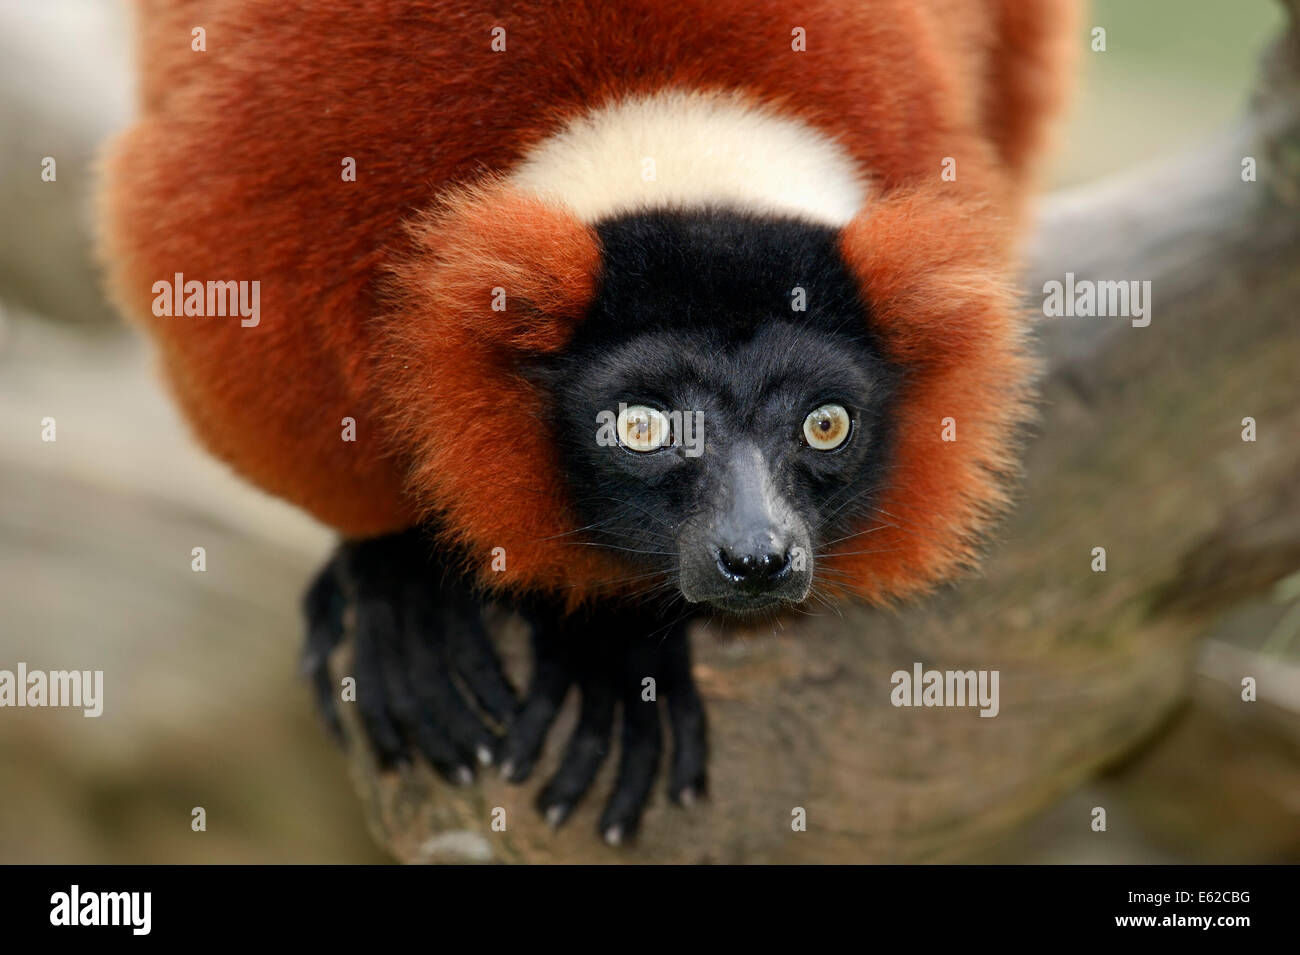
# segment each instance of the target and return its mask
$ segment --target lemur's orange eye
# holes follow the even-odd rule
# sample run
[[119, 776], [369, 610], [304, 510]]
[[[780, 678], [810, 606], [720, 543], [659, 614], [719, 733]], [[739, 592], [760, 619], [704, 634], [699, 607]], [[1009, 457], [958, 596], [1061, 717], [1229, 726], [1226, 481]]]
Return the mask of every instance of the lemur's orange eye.
[[617, 432], [620, 443], [632, 451], [644, 453], [658, 450], [668, 442], [670, 435], [670, 426], [668, 418], [661, 412], [648, 406], [635, 405], [620, 409], [617, 421]]
[[828, 451], [836, 449], [846, 441], [851, 429], [851, 420], [848, 412], [843, 406], [836, 404], [827, 404], [817, 408], [808, 414], [803, 423], [803, 434], [809, 446], [820, 451]]

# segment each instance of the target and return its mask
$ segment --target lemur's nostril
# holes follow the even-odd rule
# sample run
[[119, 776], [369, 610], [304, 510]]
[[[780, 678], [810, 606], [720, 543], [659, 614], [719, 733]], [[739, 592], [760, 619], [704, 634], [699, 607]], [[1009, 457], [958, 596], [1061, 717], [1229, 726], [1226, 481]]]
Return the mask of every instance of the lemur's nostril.
[[723, 548], [719, 550], [718, 561], [719, 568], [725, 576], [737, 583], [752, 588], [764, 588], [776, 582], [790, 568], [790, 556], [788, 552], [736, 553]]

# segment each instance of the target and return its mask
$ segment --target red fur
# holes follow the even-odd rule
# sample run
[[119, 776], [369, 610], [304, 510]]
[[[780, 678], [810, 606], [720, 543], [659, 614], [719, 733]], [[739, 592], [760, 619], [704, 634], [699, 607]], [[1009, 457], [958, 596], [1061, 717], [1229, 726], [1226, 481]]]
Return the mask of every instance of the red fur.
[[[596, 249], [589, 233], [559, 213], [495, 192], [491, 182], [572, 114], [618, 96], [663, 88], [734, 89], [836, 137], [871, 176], [875, 197], [843, 241], [892, 350], [914, 369], [895, 488], [886, 508], [922, 531], [887, 529], [859, 539], [892, 545], [879, 555], [841, 558], [867, 596], [910, 592], [970, 559], [969, 542], [1000, 495], [984, 468], [1008, 464], [1007, 423], [1021, 414], [1025, 368], [1012, 315], [998, 289], [1010, 267], [1008, 232], [967, 210], [980, 203], [1015, 219], [1027, 189], [1026, 170], [1064, 72], [1053, 58], [1072, 23], [1070, 0], [656, 0], [519, 2], [500, 14], [469, 0], [319, 0], [298, 5], [249, 0], [144, 0], [140, 4], [142, 117], [113, 144], [106, 159], [101, 246], [118, 302], [156, 338], [169, 381], [201, 441], [247, 477], [352, 536], [407, 527], [435, 507], [470, 547], [506, 546], [508, 572], [489, 581], [587, 590], [610, 575], [604, 562], [539, 539], [572, 526], [541, 424], [520, 431], [521, 412], [535, 397], [508, 372], [511, 349], [557, 347], [589, 294]], [[222, 318], [155, 318], [149, 310], [151, 284], [178, 271], [201, 280], [261, 280], [263, 321], [256, 329]], [[497, 284], [527, 309], [493, 314], [485, 304]], [[959, 441], [939, 445], [939, 418], [957, 418]], [[958, 160], [958, 181], [935, 185], [944, 156]], [[491, 28], [507, 28], [507, 53], [490, 52]], [[357, 443], [339, 440], [344, 415], [357, 419]], [[190, 52], [190, 30], [206, 29], [207, 53]], [[356, 158], [357, 182], [341, 181], [342, 157]], [[791, 29], [806, 29], [808, 52], [791, 51]], [[394, 298], [381, 299], [382, 277], [397, 269]], [[476, 182], [481, 189], [446, 197], [450, 188]]]
[[[413, 463], [408, 484], [428, 510], [436, 511], [481, 571], [491, 569], [493, 548], [504, 548], [504, 562], [485, 576], [500, 586], [547, 586], [578, 598], [597, 592], [604, 582], [628, 575], [598, 550], [575, 545], [570, 533], [577, 524], [560, 485], [544, 395], [516, 371], [521, 355], [559, 350], [593, 296], [600, 255], [595, 232], [568, 214], [495, 183], [455, 190], [436, 212], [422, 217], [411, 229], [412, 252], [395, 270], [393, 313], [377, 355], [393, 432], [408, 436]], [[504, 311], [492, 310], [494, 288], [505, 291]]]
[[[877, 331], [889, 356], [904, 367], [904, 384], [897, 404], [896, 437], [877, 515], [852, 538], [833, 549], [831, 580], [851, 581], [844, 587], [871, 601], [902, 597], [924, 589], [974, 562], [976, 544], [1006, 502], [1005, 479], [1015, 470], [1014, 435], [1028, 415], [1028, 383], [1033, 368], [1024, 350], [1025, 321], [1015, 308], [1002, 271], [1009, 234], [1006, 222], [987, 206], [957, 201], [939, 191], [903, 190], [881, 198], [844, 229], [840, 252], [859, 279]], [[946, 418], [954, 420], [956, 441], [942, 441]]]

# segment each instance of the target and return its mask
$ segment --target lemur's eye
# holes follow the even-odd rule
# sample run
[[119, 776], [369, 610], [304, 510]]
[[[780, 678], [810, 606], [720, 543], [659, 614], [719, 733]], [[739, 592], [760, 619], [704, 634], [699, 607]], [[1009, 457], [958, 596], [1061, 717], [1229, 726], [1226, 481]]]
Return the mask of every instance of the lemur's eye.
[[617, 430], [619, 441], [628, 449], [637, 452], [645, 453], [658, 450], [668, 442], [670, 437], [670, 424], [668, 418], [661, 412], [645, 405], [635, 405], [620, 409], [617, 421]]
[[843, 406], [836, 404], [827, 404], [817, 408], [808, 414], [803, 423], [803, 434], [809, 446], [816, 450], [827, 451], [836, 449], [846, 441], [851, 429], [851, 420], [848, 412]]

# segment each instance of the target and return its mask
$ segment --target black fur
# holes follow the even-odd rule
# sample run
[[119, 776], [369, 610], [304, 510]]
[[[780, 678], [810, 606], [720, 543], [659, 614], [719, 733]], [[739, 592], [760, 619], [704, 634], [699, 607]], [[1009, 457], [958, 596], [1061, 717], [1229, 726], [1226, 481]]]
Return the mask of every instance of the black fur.
[[[552, 418], [571, 495], [593, 543], [608, 547], [644, 572], [662, 572], [662, 590], [672, 595], [682, 584], [683, 533], [702, 528], [693, 546], [709, 547], [708, 532], [728, 494], [726, 469], [740, 446], [760, 450], [778, 491], [807, 529], [815, 564], [818, 548], [847, 536], [868, 511], [888, 469], [891, 405], [901, 373], [880, 355], [855, 281], [838, 255], [836, 230], [798, 220], [708, 210], [687, 212], [658, 211], [618, 217], [598, 225], [604, 267], [593, 307], [562, 356], [545, 367], [541, 377], [553, 399]], [[703, 414], [704, 454], [691, 458], [683, 446], [645, 455], [599, 446], [593, 439], [599, 411], [616, 411], [620, 402]], [[848, 444], [834, 452], [814, 451], [802, 440], [802, 423], [809, 411], [831, 400], [850, 410], [854, 427]], [[806, 311], [792, 309], [795, 288], [804, 289]]]

